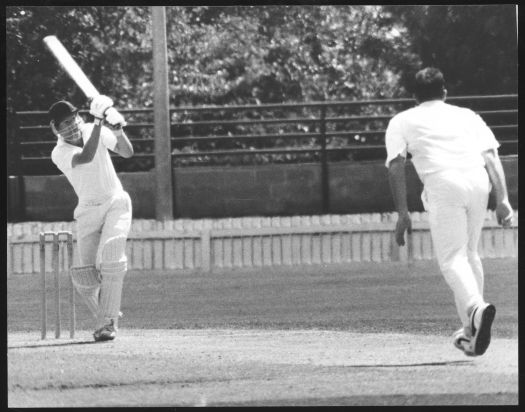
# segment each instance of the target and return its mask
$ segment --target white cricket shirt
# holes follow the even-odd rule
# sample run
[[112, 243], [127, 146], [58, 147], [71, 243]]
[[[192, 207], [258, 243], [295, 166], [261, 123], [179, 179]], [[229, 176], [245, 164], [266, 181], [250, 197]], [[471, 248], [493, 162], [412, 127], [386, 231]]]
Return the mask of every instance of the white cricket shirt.
[[[65, 142], [60, 138], [51, 155], [52, 160], [66, 177], [73, 187], [79, 199], [79, 205], [88, 204], [96, 204], [101, 203], [116, 193], [123, 190], [121, 183], [116, 173], [108, 151], [108, 149], [114, 150], [117, 143], [117, 138], [107, 127], [102, 126], [99, 144], [94, 157], [92, 161], [72, 167], [72, 159], [74, 154], [82, 152], [82, 148]], [[79, 126], [84, 144], [89, 140], [94, 127], [94, 123], [86, 123]]]
[[448, 104], [441, 100], [430, 100], [422, 103], [415, 107], [399, 113], [390, 120], [386, 131], [385, 140], [387, 152], [386, 166], [399, 155], [406, 157], [408, 151], [412, 156], [412, 161], [417, 172], [422, 181], [429, 174], [445, 170], [455, 169], [460, 170], [477, 168], [485, 165], [482, 152], [491, 149], [496, 149], [500, 146], [491, 130], [479, 115], [469, 109]]

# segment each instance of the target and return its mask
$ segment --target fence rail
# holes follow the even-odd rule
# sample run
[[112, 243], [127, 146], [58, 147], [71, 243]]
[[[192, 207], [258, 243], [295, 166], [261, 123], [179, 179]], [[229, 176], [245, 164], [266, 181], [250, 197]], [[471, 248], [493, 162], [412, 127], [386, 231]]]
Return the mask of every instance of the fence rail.
[[[396, 214], [337, 215], [266, 218], [257, 217], [239, 219], [154, 221], [134, 220], [127, 243], [128, 269], [191, 270], [209, 271], [216, 269], [239, 267], [268, 267], [282, 265], [301, 265], [364, 262], [384, 262], [388, 261], [407, 262], [434, 258], [434, 250], [429, 230], [427, 213], [413, 212], [413, 234], [407, 238], [407, 247], [398, 247], [394, 238]], [[39, 272], [38, 247], [38, 236], [35, 232], [42, 230], [74, 230], [72, 222], [59, 222], [44, 224], [33, 222], [8, 225], [7, 274], [35, 274]], [[480, 241], [479, 251], [482, 258], [518, 257], [518, 210], [511, 228], [502, 228], [495, 220], [494, 212], [487, 212], [486, 218]], [[78, 252], [75, 246], [74, 261], [78, 265]], [[49, 265], [51, 259], [45, 259]]]
[[[175, 107], [170, 109], [172, 160], [176, 165], [209, 164], [221, 157], [230, 157], [233, 165], [240, 156], [246, 162], [254, 161], [259, 155], [265, 156], [264, 161], [270, 163], [274, 161], [322, 161], [379, 159], [385, 157], [384, 135], [387, 124], [392, 115], [415, 104], [412, 99], [374, 99], [376, 100], [224, 106]], [[19, 111], [8, 118], [9, 159], [8, 174], [16, 175], [60, 174], [50, 160], [50, 153], [55, 143], [55, 138], [49, 130], [46, 111]], [[486, 96], [461, 96], [447, 98], [448, 102], [471, 108], [484, 118], [502, 145], [503, 154], [517, 154], [517, 94]], [[137, 171], [150, 170], [154, 165], [153, 109], [147, 108], [121, 109], [128, 121], [126, 131], [135, 148], [136, 155], [125, 162], [116, 162], [117, 171]], [[88, 111], [79, 111], [84, 116], [89, 116]]]

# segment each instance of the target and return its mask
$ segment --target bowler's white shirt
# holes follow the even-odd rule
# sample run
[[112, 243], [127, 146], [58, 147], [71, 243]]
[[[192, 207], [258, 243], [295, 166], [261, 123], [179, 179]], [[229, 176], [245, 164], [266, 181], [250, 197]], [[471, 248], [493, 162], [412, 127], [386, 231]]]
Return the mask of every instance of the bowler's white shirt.
[[455, 169], [462, 170], [475, 168], [486, 165], [481, 152], [491, 149], [497, 149], [499, 145], [490, 129], [478, 114], [469, 109], [448, 104], [441, 100], [430, 100], [422, 103], [415, 107], [399, 113], [391, 119], [387, 128], [385, 138], [387, 153], [386, 166], [399, 155], [406, 157], [408, 151], [412, 156], [412, 161], [417, 172], [422, 181], [429, 174], [445, 170]]
[[[116, 173], [108, 151], [108, 149], [114, 150], [117, 143], [117, 138], [107, 127], [102, 126], [99, 144], [94, 157], [92, 161], [72, 167], [72, 159], [75, 154], [81, 152], [82, 148], [65, 142], [61, 139], [58, 139], [57, 144], [53, 150], [51, 155], [51, 159], [66, 177], [73, 187], [79, 199], [79, 204], [93, 204], [100, 203], [107, 199], [117, 192], [122, 191], [122, 185]], [[91, 135], [94, 125], [93, 123], [86, 123], [79, 126], [85, 146]]]

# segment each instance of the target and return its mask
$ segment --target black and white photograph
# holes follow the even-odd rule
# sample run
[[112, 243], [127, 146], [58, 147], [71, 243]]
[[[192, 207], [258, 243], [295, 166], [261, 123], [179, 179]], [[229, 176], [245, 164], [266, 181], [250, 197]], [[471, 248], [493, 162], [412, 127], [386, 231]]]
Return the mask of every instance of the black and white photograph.
[[519, 8], [517, 4], [410, 5], [297, 3], [178, 5], [14, 5], [5, 5], [6, 247], [7, 406], [11, 408], [164, 407], [450, 406], [519, 405], [518, 338], [518, 51]]

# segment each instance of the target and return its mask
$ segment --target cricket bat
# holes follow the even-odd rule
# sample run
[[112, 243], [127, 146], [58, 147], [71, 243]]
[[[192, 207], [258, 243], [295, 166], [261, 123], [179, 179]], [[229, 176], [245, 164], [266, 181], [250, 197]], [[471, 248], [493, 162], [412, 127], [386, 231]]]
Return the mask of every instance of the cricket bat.
[[[63, 69], [82, 91], [89, 101], [100, 94], [92, 83], [83, 71], [57, 37], [53, 35], [44, 37], [43, 41]], [[117, 109], [111, 108], [107, 110], [115, 110]], [[126, 126], [125, 122], [122, 126]]]

